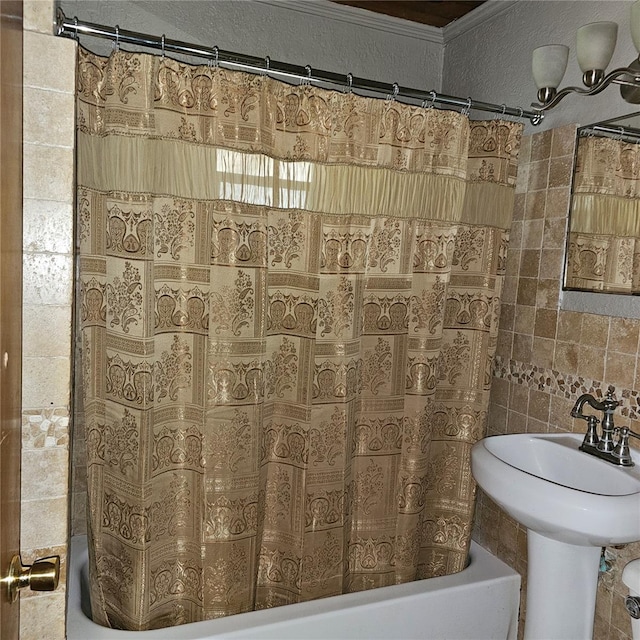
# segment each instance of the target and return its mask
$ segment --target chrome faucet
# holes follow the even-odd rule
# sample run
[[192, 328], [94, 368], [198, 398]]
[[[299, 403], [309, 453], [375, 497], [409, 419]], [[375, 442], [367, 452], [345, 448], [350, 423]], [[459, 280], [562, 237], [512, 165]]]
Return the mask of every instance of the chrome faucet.
[[[605, 399], [601, 401], [596, 400], [592, 394], [583, 394], [577, 400], [571, 412], [571, 417], [587, 420], [587, 430], [584, 440], [580, 446], [580, 450], [617, 465], [627, 467], [634, 466], [629, 447], [629, 437], [635, 437], [640, 438], [640, 434], [635, 433], [627, 427], [615, 428], [613, 415], [615, 410], [621, 403], [614, 398], [613, 388], [609, 387]], [[603, 413], [600, 438], [597, 432], [598, 418], [593, 415], [582, 413], [585, 403]], [[619, 434], [618, 442], [614, 441], [614, 434]]]

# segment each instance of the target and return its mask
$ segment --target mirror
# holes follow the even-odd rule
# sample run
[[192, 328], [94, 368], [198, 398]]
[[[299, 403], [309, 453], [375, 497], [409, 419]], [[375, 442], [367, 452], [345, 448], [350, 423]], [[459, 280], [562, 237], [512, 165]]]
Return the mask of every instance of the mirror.
[[578, 128], [563, 284], [563, 289], [617, 294], [640, 295], [640, 112]]

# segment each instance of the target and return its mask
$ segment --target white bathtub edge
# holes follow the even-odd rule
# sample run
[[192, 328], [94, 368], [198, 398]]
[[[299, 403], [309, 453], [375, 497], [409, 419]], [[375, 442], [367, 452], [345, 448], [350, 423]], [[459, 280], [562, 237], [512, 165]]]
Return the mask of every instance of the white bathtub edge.
[[[71, 541], [68, 580], [67, 640], [201, 640], [208, 638], [296, 639], [309, 638], [362, 638], [366, 640], [391, 637], [458, 640], [515, 640], [517, 628], [520, 576], [503, 562], [472, 541], [470, 567], [457, 574], [323, 599], [155, 631], [132, 632], [108, 629], [94, 623], [83, 614], [80, 601], [80, 565], [87, 562], [86, 536], [74, 536]], [[405, 608], [424, 609], [425, 594], [430, 594], [428, 601], [441, 615], [436, 619], [423, 612], [430, 620], [427, 631], [423, 621], [415, 620], [420, 635], [411, 635], [410, 629], [398, 636], [398, 627], [388, 636], [380, 625], [395, 615], [402, 625], [406, 620]], [[462, 618], [468, 616], [470, 621], [469, 635], [462, 629], [447, 629], [444, 625], [446, 621], [462, 625]], [[481, 615], [487, 603], [496, 608], [495, 616]], [[354, 623], [353, 612], [356, 606], [364, 615]], [[484, 636], [482, 630], [481, 624], [488, 625]], [[503, 619], [491, 622], [490, 617]]]

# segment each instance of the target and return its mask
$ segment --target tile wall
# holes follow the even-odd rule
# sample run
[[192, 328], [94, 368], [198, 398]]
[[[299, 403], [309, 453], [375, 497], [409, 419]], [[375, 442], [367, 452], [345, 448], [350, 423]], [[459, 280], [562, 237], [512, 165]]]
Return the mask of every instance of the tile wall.
[[70, 389], [71, 371], [71, 322], [73, 267], [72, 244], [74, 164], [74, 43], [52, 35], [54, 0], [24, 0], [24, 10], [23, 203], [23, 301], [22, 492], [21, 551], [23, 562], [30, 564], [38, 557], [60, 555], [64, 563], [59, 589], [51, 593], [22, 592], [20, 610], [21, 623], [20, 640], [62, 640], [65, 636], [65, 574], [68, 528]]
[[[496, 363], [489, 412], [489, 434], [502, 433], [584, 431], [584, 422], [570, 418], [570, 411], [577, 397], [584, 392], [603, 394], [609, 385], [615, 385], [616, 396], [625, 402], [616, 416], [616, 425], [627, 425], [640, 433], [640, 410], [638, 399], [640, 384], [640, 360], [638, 356], [640, 320], [566, 311], [559, 308], [559, 300], [576, 126], [568, 126], [524, 137], [520, 158], [516, 201], [509, 249]], [[640, 556], [640, 542], [620, 549], [607, 549], [612, 565], [611, 571], [601, 576], [598, 591], [594, 640], [630, 640], [631, 626], [623, 604], [625, 588], [620, 579], [621, 570], [629, 560]], [[525, 577], [527, 569], [526, 530], [510, 518], [485, 496], [479, 495], [474, 539], [501, 558]], [[520, 638], [526, 615], [523, 590], [521, 604]]]

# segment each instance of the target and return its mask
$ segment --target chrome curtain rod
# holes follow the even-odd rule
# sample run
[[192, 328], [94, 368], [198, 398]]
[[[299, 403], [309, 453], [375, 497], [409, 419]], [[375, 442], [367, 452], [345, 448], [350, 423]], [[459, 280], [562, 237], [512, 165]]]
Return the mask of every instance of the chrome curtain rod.
[[588, 136], [594, 133], [602, 133], [610, 135], [611, 137], [624, 139], [627, 138], [634, 142], [640, 142], [640, 131], [636, 129], [628, 128], [621, 126], [601, 125], [595, 124], [580, 128], [580, 136]]
[[459, 107], [467, 113], [471, 110], [491, 112], [529, 120], [534, 125], [538, 125], [544, 117], [544, 113], [474, 100], [470, 98], [464, 99], [430, 91], [425, 91], [355, 77], [351, 73], [346, 76], [331, 72], [270, 60], [223, 50], [216, 47], [206, 47], [185, 42], [138, 32], [81, 21], [76, 18], [70, 19], [66, 17], [62, 9], [58, 7], [56, 17], [56, 35], [76, 39], [81, 35], [85, 35], [112, 40], [118, 45], [125, 43], [153, 49], [204, 58], [226, 67], [261, 74], [273, 72], [287, 79], [295, 79], [300, 82], [315, 83], [329, 83], [333, 85], [343, 86], [351, 90], [360, 90], [383, 95], [420, 101], [425, 106]]

